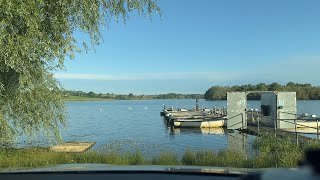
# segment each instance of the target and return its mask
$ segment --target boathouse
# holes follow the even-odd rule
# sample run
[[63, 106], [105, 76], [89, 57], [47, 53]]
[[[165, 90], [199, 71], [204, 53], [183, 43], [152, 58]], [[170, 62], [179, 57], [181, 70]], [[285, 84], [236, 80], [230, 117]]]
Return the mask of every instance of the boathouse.
[[271, 127], [275, 127], [277, 129], [281, 129], [294, 128], [295, 124], [289, 121], [292, 120], [297, 119], [296, 115], [297, 113], [296, 92], [287, 92], [265, 91], [251, 91], [247, 92], [227, 92], [227, 125], [228, 129], [247, 129], [247, 114], [248, 110], [247, 103], [247, 98], [248, 94], [253, 93], [257, 93], [261, 94], [261, 112], [260, 123], [267, 126]]

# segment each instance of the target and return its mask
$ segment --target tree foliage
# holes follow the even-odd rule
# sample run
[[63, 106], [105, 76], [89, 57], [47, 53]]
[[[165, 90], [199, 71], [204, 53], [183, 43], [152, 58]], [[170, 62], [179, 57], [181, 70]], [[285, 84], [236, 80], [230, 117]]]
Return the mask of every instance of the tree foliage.
[[[135, 11], [142, 15], [150, 16], [154, 12], [161, 13], [159, 8], [155, 0], [52, 0], [48, 1], [42, 0], [23, 1], [19, 0], [2, 0], [0, 3], [0, 115], [0, 139], [7, 138], [19, 134], [25, 134], [29, 135], [41, 132], [45, 128], [47, 136], [48, 135], [59, 139], [59, 132], [58, 128], [60, 124], [65, 124], [65, 120], [66, 112], [60, 85], [53, 76], [53, 72], [64, 68], [64, 62], [66, 58], [74, 58], [75, 53], [81, 49], [78, 45], [82, 43], [76, 40], [74, 36], [74, 32], [81, 32], [90, 36], [92, 46], [98, 45], [102, 39], [100, 32], [101, 27], [109, 25], [110, 21], [114, 18], [118, 20], [122, 19], [125, 23], [131, 11]], [[85, 48], [88, 47], [83, 41]]]
[[[290, 82], [285, 85], [283, 85], [279, 84], [275, 82], [268, 85], [264, 83], [260, 83], [256, 85], [246, 84], [248, 85], [234, 86], [214, 86], [210, 88], [205, 92], [204, 97], [207, 100], [225, 100], [226, 98], [227, 92], [238, 91], [242, 92], [247, 91], [292, 91], [297, 93], [297, 99], [304, 100], [320, 100], [320, 87], [314, 86], [310, 84], [302, 84]], [[256, 99], [254, 100], [260, 99], [260, 95], [256, 93], [253, 93], [248, 95], [248, 99]]]

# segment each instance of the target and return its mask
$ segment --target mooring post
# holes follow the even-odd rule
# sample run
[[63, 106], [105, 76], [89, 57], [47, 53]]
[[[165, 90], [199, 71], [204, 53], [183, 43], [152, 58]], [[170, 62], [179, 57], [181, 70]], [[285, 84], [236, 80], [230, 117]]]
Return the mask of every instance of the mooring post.
[[297, 124], [296, 119], [294, 119], [295, 129], [295, 133], [297, 133]]
[[200, 110], [199, 109], [199, 100], [200, 99], [196, 98], [196, 111]]
[[295, 118], [294, 120], [295, 128], [296, 140], [296, 144], [298, 144], [298, 140], [297, 127], [297, 122]]
[[172, 118], [171, 117], [169, 121], [170, 127], [170, 135], [174, 135], [175, 134], [174, 131], [174, 122]]
[[317, 120], [317, 139], [319, 142], [319, 130], [318, 117]]
[[277, 125], [276, 127], [277, 123], [277, 119], [275, 119], [274, 122], [274, 133], [275, 139], [277, 136], [276, 134], [277, 130]]
[[226, 115], [225, 114], [225, 106], [223, 106], [222, 109], [222, 116]]
[[254, 117], [253, 110], [251, 110], [251, 121], [254, 122]]
[[260, 124], [260, 116], [257, 116], [258, 130], [258, 134], [260, 134], [260, 131], [259, 133], [260, 130], [260, 126], [259, 128]]
[[242, 122], [242, 128], [241, 128], [243, 131], [244, 123], [243, 112], [242, 114], [241, 112]]

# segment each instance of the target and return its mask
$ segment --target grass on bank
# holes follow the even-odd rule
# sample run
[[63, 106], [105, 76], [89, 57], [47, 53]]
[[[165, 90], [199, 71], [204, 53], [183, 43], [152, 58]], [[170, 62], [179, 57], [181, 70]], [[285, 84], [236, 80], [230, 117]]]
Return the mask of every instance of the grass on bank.
[[268, 137], [259, 138], [253, 143], [252, 147], [254, 151], [249, 157], [246, 153], [241, 153], [237, 150], [222, 150], [218, 152], [211, 150], [196, 151], [186, 150], [181, 157], [171, 152], [164, 152], [157, 156], [150, 159], [145, 158], [140, 152], [120, 154], [115, 152], [113, 153], [94, 152], [76, 153], [64, 153], [52, 152], [45, 148], [23, 149], [0, 149], [0, 168], [27, 167], [37, 167], [50, 166], [62, 164], [93, 163], [98, 163], [120, 165], [179, 165], [202, 166], [228, 167], [247, 168], [287, 167], [296, 167], [299, 160], [303, 159], [304, 151], [311, 148], [320, 148], [320, 143], [315, 141], [302, 145], [297, 145], [293, 143], [288, 139], [275, 139], [274, 137], [266, 136]]

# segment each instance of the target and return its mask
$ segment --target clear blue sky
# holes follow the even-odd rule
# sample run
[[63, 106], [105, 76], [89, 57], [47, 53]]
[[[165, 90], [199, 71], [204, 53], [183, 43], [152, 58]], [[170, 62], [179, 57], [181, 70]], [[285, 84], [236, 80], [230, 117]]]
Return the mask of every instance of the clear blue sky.
[[[56, 76], [66, 89], [110, 93], [158, 94], [171, 92], [180, 93], [203, 93], [210, 87], [214, 85], [256, 84], [260, 82], [269, 83], [273, 82], [286, 83], [290, 81], [320, 85], [319, 71], [320, 65], [320, 1], [316, 0], [219, 0], [157, 0], [163, 11], [162, 21], [157, 14], [153, 16], [152, 20], [132, 14], [127, 24], [112, 22], [109, 29], [103, 32], [104, 43], [96, 48], [96, 52], [91, 51], [87, 54], [78, 54], [73, 61], [66, 61], [66, 71], [57, 72]], [[80, 40], [85, 36], [77, 34], [76, 39]]]

